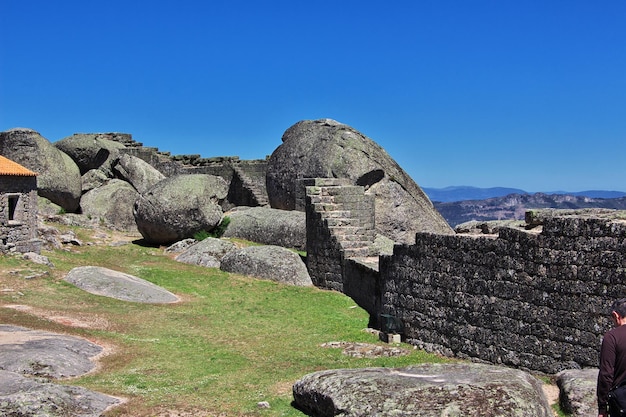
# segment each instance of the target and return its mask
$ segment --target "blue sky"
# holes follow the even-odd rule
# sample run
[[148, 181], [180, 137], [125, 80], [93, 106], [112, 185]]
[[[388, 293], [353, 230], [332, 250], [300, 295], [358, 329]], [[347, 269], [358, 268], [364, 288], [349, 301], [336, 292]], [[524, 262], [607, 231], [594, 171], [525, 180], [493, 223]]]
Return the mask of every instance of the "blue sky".
[[126, 132], [142, 143], [176, 154], [195, 153], [206, 157], [236, 155], [243, 159], [263, 158], [280, 145], [283, 131], [301, 119], [331, 118], [348, 124], [379, 143], [423, 188], [468, 185], [481, 187], [504, 186], [536, 191], [626, 190], [626, 0], [485, 1], [351, 1], [237, 1], [83, 1], [0, 0], [0, 131], [19, 126], [33, 128], [52, 142], [78, 132]]

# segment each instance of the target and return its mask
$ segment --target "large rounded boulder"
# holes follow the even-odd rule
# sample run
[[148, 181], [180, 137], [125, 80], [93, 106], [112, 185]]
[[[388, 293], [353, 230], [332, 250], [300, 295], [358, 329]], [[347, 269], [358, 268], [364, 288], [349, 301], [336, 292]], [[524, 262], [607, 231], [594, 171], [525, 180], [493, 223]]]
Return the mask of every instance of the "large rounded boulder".
[[82, 214], [91, 219], [94, 219], [112, 229], [124, 231], [137, 231], [133, 210], [133, 206], [139, 194], [131, 185], [124, 181], [116, 179], [114, 179], [101, 186], [93, 189], [82, 196], [81, 203]]
[[21, 128], [15, 128], [0, 133], [0, 154], [16, 162], [37, 173], [38, 195], [47, 199], [63, 208], [67, 212], [74, 212], [78, 209], [81, 195], [81, 175], [78, 167], [68, 155], [58, 149], [51, 143], [37, 132], [31, 129]]
[[271, 207], [288, 210], [296, 209], [296, 180], [302, 178], [348, 178], [353, 185], [365, 186], [366, 193], [375, 195], [375, 224], [378, 232], [397, 242], [413, 244], [415, 232], [428, 232], [442, 234], [450, 234], [454, 232], [426, 195], [408, 174], [377, 143], [351, 127], [330, 119], [300, 121], [286, 130], [282, 138], [282, 143], [269, 158], [266, 178], [268, 195]]
[[55, 142], [54, 146], [71, 157], [79, 167], [81, 175], [92, 169], [102, 169], [108, 175], [111, 171], [112, 162], [119, 156], [119, 150], [126, 147], [121, 143], [108, 139], [106, 134], [82, 134], [78, 133]]
[[219, 223], [223, 214], [221, 204], [227, 196], [228, 188], [227, 183], [220, 177], [204, 174], [192, 174], [190, 175], [179, 175], [166, 178], [155, 185], [146, 192], [138, 197], [134, 205], [134, 215], [138, 230], [147, 242], [161, 244], [167, 244], [180, 240], [191, 237], [196, 233], [204, 231], [211, 232]]
[[239, 207], [227, 213], [230, 221], [224, 233], [223, 237], [236, 237], [259, 243], [303, 250], [306, 250], [306, 217], [304, 212], [274, 209], [267, 207]]
[[262, 246], [250, 246], [228, 252], [221, 259], [220, 269], [227, 272], [241, 274], [274, 281], [289, 285], [302, 286], [312, 286], [313, 284], [306, 267], [300, 256], [296, 253], [288, 249], [282, 247], [270, 245]]

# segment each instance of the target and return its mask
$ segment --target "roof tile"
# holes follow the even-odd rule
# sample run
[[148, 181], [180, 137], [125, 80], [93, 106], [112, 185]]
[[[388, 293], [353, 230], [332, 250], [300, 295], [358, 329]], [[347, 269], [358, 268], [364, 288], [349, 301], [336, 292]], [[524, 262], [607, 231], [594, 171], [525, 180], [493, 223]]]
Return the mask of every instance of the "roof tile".
[[0, 155], [0, 175], [17, 176], [36, 176], [36, 173], [13, 161], [5, 157]]

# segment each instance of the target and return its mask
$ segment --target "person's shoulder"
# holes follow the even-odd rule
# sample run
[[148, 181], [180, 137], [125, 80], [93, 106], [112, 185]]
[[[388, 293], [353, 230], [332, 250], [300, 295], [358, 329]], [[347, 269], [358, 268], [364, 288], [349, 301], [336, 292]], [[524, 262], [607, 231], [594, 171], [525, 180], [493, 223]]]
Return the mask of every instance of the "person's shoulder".
[[611, 334], [616, 336], [626, 337], [626, 325], [621, 325], [610, 330], [607, 334]]

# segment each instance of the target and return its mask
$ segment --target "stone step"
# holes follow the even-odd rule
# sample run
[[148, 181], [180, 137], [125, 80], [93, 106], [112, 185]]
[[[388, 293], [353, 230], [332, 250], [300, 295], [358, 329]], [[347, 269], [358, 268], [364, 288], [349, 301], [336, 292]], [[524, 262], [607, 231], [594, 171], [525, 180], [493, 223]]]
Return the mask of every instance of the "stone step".
[[360, 225], [360, 221], [359, 219], [349, 218], [341, 217], [343, 218], [325, 218], [328, 227], [344, 227], [348, 226], [359, 227]]

